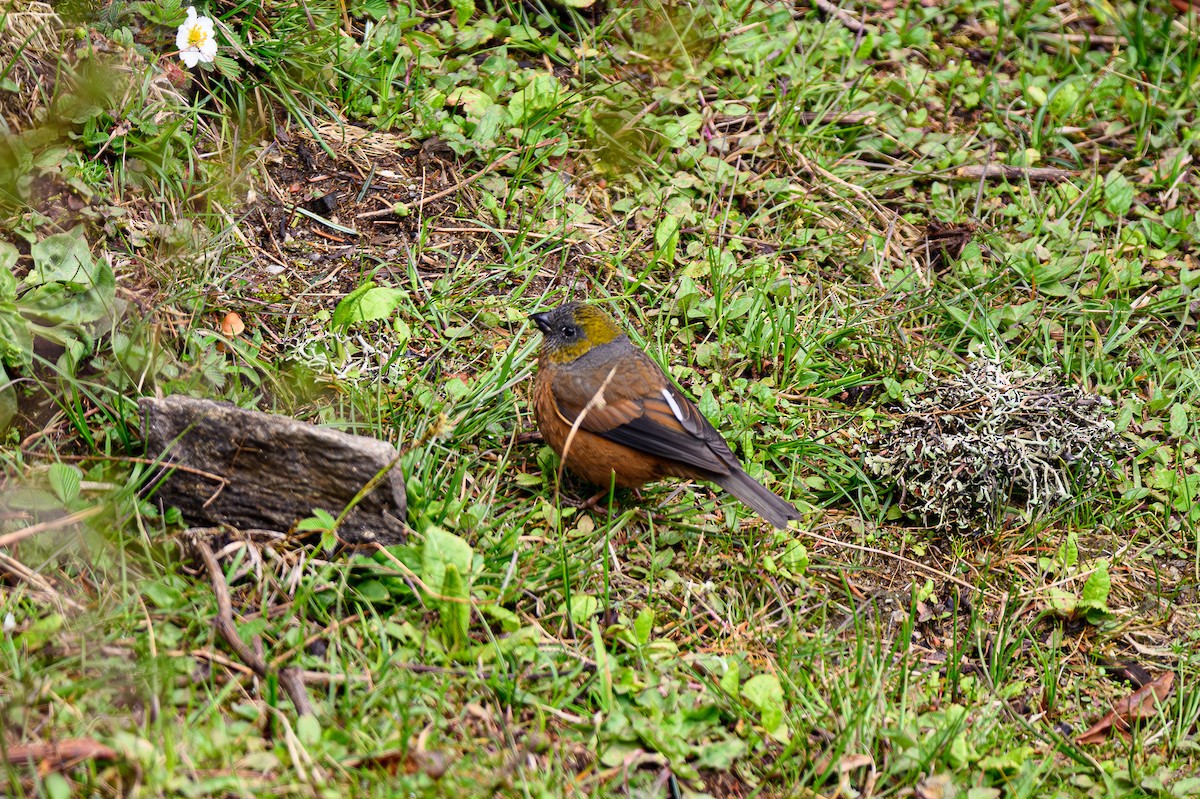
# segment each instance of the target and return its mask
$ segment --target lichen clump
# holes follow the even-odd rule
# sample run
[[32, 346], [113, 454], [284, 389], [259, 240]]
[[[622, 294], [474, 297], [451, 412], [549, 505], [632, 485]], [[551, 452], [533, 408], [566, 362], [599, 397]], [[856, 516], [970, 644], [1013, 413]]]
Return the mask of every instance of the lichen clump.
[[994, 528], [1007, 509], [1023, 507], [1028, 516], [1054, 506], [1091, 487], [1104, 474], [1112, 470], [1119, 440], [1109, 416], [1110, 401], [1063, 383], [1055, 370], [1026, 368], [1007, 372], [996, 362], [978, 360], [962, 375], [938, 379], [919, 393], [903, 400], [903, 415], [897, 425], [866, 442], [866, 470], [898, 488], [900, 509], [941, 530], [979, 533]]

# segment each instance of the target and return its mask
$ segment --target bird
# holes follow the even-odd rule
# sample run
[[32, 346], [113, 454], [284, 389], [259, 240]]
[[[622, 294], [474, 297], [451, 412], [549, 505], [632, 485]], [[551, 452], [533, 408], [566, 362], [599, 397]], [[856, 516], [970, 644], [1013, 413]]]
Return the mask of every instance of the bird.
[[724, 438], [651, 358], [634, 345], [609, 314], [597, 306], [572, 301], [547, 312], [531, 314], [530, 319], [543, 334], [532, 396], [534, 415], [542, 436], [572, 472], [603, 489], [613, 484], [631, 489], [667, 477], [709, 481], [729, 492], [775, 526], [786, 530], [789, 520], [801, 518], [799, 510], [748, 475]]

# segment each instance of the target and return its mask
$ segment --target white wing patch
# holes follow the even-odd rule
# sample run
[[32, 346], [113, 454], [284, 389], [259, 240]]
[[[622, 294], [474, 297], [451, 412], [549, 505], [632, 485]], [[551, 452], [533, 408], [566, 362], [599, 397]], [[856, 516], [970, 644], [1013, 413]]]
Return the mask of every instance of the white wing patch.
[[664, 388], [660, 391], [671, 409], [674, 416], [681, 424], [685, 424], [685, 418], [679, 406], [668, 388]]

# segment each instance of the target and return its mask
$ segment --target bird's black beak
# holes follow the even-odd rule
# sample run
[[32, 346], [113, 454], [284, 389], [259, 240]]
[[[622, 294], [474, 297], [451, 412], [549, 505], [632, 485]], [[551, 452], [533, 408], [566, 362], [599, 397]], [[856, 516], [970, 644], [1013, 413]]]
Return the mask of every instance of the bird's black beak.
[[543, 334], [547, 334], [551, 332], [550, 317], [550, 313], [536, 313], [530, 315], [530, 318], [536, 325]]

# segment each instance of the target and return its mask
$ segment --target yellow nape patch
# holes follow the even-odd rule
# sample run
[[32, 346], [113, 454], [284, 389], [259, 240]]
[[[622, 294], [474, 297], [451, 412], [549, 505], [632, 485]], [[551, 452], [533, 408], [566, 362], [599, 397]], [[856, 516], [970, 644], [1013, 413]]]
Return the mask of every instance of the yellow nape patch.
[[575, 312], [575, 320], [584, 332], [588, 341], [593, 345], [600, 345], [610, 342], [623, 335], [622, 331], [605, 311], [593, 306], [580, 306]]

